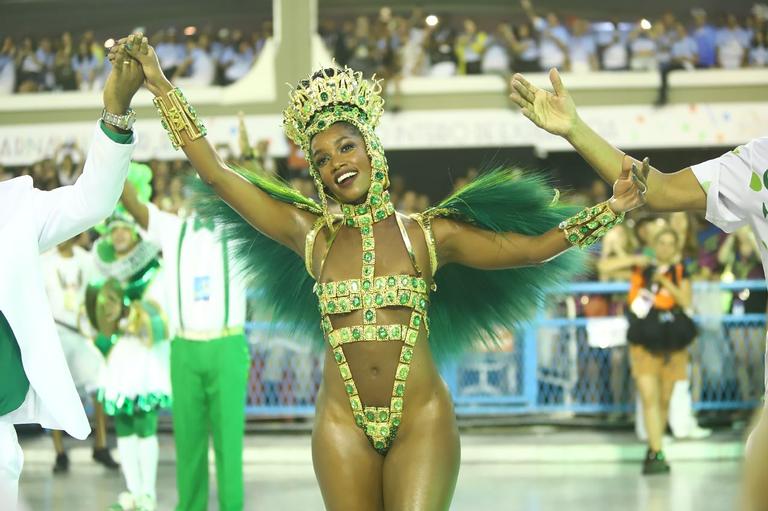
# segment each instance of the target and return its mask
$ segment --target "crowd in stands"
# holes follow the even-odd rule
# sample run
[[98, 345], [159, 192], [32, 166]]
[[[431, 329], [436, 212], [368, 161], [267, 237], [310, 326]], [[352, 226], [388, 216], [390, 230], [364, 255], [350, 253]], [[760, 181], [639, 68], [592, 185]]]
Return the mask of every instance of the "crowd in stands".
[[743, 16], [728, 13], [712, 20], [703, 9], [693, 9], [688, 19], [680, 19], [669, 11], [652, 21], [589, 20], [573, 16], [564, 18], [553, 12], [539, 12], [530, 0], [521, 0], [517, 19], [484, 21], [467, 17], [425, 15], [424, 10], [416, 9], [409, 15], [401, 16], [384, 7], [376, 17], [362, 16], [346, 19], [326, 19], [321, 22], [320, 32], [327, 46], [338, 62], [360, 70], [369, 75], [374, 73], [385, 78], [396, 76], [445, 76], [542, 71], [553, 67], [574, 72], [604, 70], [654, 70], [668, 66], [733, 69], [750, 66], [761, 67], [768, 65], [768, 47], [766, 41], [766, 11], [760, 7]]
[[[19, 40], [5, 36], [0, 47], [0, 94], [48, 91], [101, 90], [111, 67], [106, 55], [114, 42], [113, 37], [104, 41], [97, 38], [94, 31], [90, 30], [78, 36], [66, 31], [59, 35], [36, 38], [26, 37]], [[241, 79], [252, 67], [267, 38], [271, 37], [272, 27], [271, 22], [264, 22], [261, 28], [248, 33], [239, 30], [187, 27], [181, 32], [175, 28], [161, 30], [150, 36], [150, 43], [155, 47], [163, 69], [173, 82], [185, 87], [194, 86], [227, 85]]]

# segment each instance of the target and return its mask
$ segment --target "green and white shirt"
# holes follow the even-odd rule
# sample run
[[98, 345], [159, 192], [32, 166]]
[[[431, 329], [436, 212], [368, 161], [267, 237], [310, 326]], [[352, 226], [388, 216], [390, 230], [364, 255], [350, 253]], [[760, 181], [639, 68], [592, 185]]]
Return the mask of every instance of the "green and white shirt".
[[[692, 166], [695, 175], [707, 196], [706, 219], [726, 232], [733, 232], [742, 226], [749, 225], [756, 238], [764, 269], [768, 276], [768, 137], [762, 137], [740, 146], [717, 158]], [[766, 372], [765, 384], [768, 391], [768, 372]], [[765, 358], [768, 363], [768, 350]]]
[[161, 210], [149, 203], [149, 222], [146, 238], [161, 245], [167, 286], [168, 319], [173, 332], [211, 332], [244, 326], [246, 311], [246, 298], [244, 285], [232, 266], [231, 251], [221, 237], [218, 228], [194, 215], [184, 219]]

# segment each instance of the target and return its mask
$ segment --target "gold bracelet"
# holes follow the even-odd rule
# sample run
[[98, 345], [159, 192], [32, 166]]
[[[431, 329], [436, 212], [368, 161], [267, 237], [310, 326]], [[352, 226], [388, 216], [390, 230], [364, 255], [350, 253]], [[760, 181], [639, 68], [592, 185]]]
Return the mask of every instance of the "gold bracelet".
[[180, 89], [176, 87], [164, 95], [155, 97], [153, 103], [162, 117], [161, 124], [168, 134], [174, 149], [185, 146], [185, 141], [180, 134], [186, 130], [187, 137], [193, 141], [206, 135], [207, 131], [205, 127], [198, 117], [197, 111], [190, 105]]
[[595, 206], [586, 208], [579, 213], [565, 220], [559, 224], [559, 228], [563, 230], [567, 241], [573, 245], [583, 249], [592, 245], [604, 236], [610, 229], [624, 220], [625, 214], [621, 213], [617, 215], [609, 206], [608, 200]]

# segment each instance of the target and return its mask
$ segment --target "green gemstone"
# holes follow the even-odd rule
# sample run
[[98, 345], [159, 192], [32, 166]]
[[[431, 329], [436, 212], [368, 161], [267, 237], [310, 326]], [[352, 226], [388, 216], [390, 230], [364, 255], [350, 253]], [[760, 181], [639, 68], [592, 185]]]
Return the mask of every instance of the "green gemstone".
[[383, 188], [383, 185], [380, 183], [373, 183], [371, 188], [372, 192], [377, 193], [377, 194], [382, 192]]
[[408, 302], [409, 298], [407, 294], [401, 294], [399, 300], [400, 304], [402, 305], [406, 305]]
[[365, 96], [363, 95], [359, 95], [358, 97], [358, 101], [360, 104], [364, 104], [365, 102]]
[[366, 412], [366, 419], [370, 421], [374, 421], [375, 420], [375, 416], [374, 412], [369, 410], [369, 411]]
[[[599, 225], [599, 223], [595, 221], [592, 221], [587, 223], [587, 227], [590, 229], [596, 229]], [[606, 217], [602, 217], [605, 219], [606, 219]]]
[[401, 411], [403, 406], [403, 404], [402, 399], [397, 399], [393, 400], [393, 409], [396, 411]]
[[320, 120], [318, 123], [318, 128], [323, 129], [325, 127], [326, 123], [324, 120]]
[[377, 206], [381, 204], [381, 200], [377, 195], [376, 197], [375, 195], [371, 197], [370, 201], [373, 206]]
[[322, 101], [327, 101], [329, 97], [327, 92], [321, 92], [320, 97]]
[[384, 299], [382, 295], [378, 294], [377, 294], [375, 298], [375, 302], [378, 306], [382, 306], [384, 302]]
[[392, 421], [393, 426], [397, 427], [401, 424], [401, 420], [399, 417], [395, 417]]
[[341, 363], [343, 360], [343, 354], [340, 352], [335, 352], [334, 355], [337, 362], [337, 363]]
[[376, 449], [384, 449], [385, 445], [383, 441], [378, 440], [378, 441], [375, 442], [374, 445]]
[[388, 335], [387, 329], [383, 327], [380, 327], [378, 331], [378, 335], [380, 339], [387, 339]]
[[373, 256], [372, 252], [365, 252], [363, 255], [363, 259], [366, 263], [370, 263], [373, 258]]
[[407, 350], [403, 352], [403, 357], [402, 357], [405, 362], [409, 362], [412, 360], [413, 354], [412, 350]]
[[426, 307], [426, 300], [422, 298], [421, 300], [420, 298], [419, 304], [422, 309]]
[[357, 414], [356, 416], [355, 414], [355, 421], [358, 427], [362, 427], [364, 423], [364, 419], [362, 415], [361, 414]]
[[414, 326], [418, 327], [421, 323], [421, 317], [417, 315], [418, 316], [414, 316], [413, 321]]
[[386, 214], [383, 210], [379, 210], [376, 214], [376, 218], [379, 220], [383, 220], [385, 218]]
[[584, 226], [583, 226], [579, 228], [579, 231], [583, 234], [587, 234], [590, 230], [588, 227]]
[[375, 178], [379, 181], [383, 181], [385, 177], [384, 173], [380, 171], [377, 171], [375, 174]]
[[342, 283], [338, 285], [337, 291], [339, 294], [343, 294], [346, 293], [347, 289], [347, 288], [346, 284]]
[[386, 410], [382, 410], [379, 414], [379, 421], [386, 421], [388, 418], [388, 413]]
[[352, 395], [354, 392], [354, 386], [351, 384], [346, 384], [345, 389], [346, 387], [346, 393], [347, 391], [348, 395]]
[[327, 308], [329, 312], [333, 312], [336, 310], [336, 306], [335, 302], [331, 301], [330, 301], [327, 306]]
[[361, 301], [360, 297], [355, 296], [352, 300], [352, 306], [356, 308], [361, 306]]
[[355, 340], [359, 340], [361, 338], [362, 334], [361, 330], [358, 328], [354, 328], [352, 331], [352, 336]]
[[399, 397], [403, 397], [405, 388], [404, 384], [400, 383], [396, 386], [395, 390], [395, 394]]
[[363, 226], [361, 229], [361, 234], [365, 236], [367, 236], [371, 234], [371, 227], [369, 226]]
[[574, 243], [575, 243], [578, 241], [579, 237], [577, 234], [571, 234], [569, 237], [569, 242]]
[[370, 290], [372, 284], [370, 280], [365, 280], [364, 282], [363, 280], [362, 286], [363, 290], [367, 291]]
[[371, 310], [369, 310], [365, 312], [365, 317], [366, 321], [372, 321], [374, 318], [374, 312]]
[[411, 284], [414, 289], [418, 289], [418, 283], [419, 283], [418, 279], [414, 277], [414, 278], [411, 279]]

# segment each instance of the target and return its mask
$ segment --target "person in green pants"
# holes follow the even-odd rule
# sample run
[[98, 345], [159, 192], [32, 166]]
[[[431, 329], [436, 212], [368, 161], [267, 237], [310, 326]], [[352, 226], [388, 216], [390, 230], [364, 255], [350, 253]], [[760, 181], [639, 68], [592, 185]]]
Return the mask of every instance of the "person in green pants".
[[139, 201], [134, 185], [127, 183], [121, 199], [124, 207], [147, 233], [145, 238], [161, 245], [167, 281], [168, 320], [175, 335], [171, 344], [171, 383], [174, 400], [172, 407], [175, 440], [178, 500], [177, 511], [200, 511], [208, 509], [208, 457], [209, 437], [213, 440], [215, 456], [219, 507], [220, 511], [241, 511], [244, 506], [242, 459], [247, 381], [250, 364], [250, 356], [243, 328], [245, 317], [245, 289], [232, 267], [227, 240], [222, 238], [218, 227], [202, 220], [193, 213], [185, 218], [161, 211], [152, 204]]

